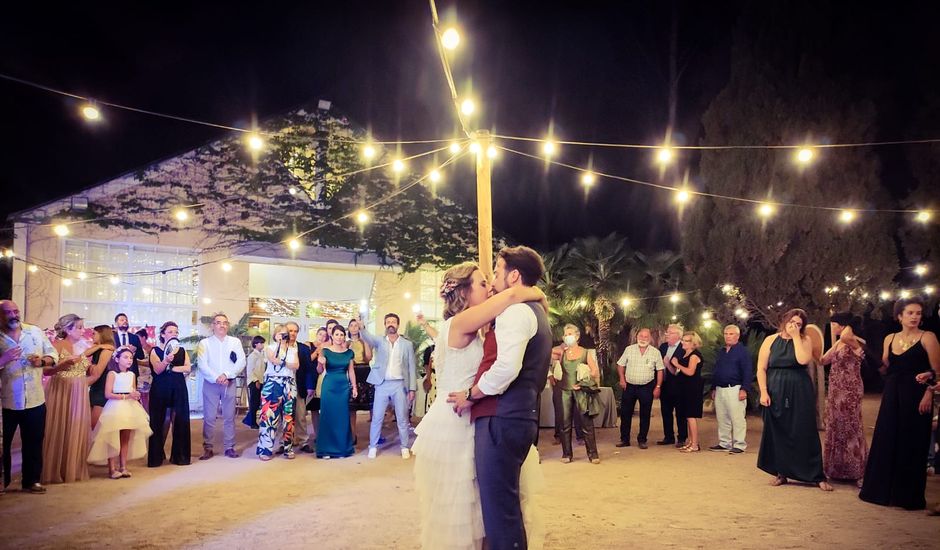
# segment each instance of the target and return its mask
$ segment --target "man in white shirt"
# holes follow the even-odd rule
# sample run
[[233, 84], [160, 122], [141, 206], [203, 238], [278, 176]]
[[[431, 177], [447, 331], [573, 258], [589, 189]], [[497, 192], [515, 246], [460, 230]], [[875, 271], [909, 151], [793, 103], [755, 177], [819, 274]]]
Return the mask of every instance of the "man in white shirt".
[[640, 401], [640, 427], [637, 441], [640, 449], [646, 449], [652, 405], [653, 400], [660, 397], [664, 366], [662, 356], [658, 349], [650, 345], [651, 339], [651, 332], [649, 328], [641, 328], [636, 335], [636, 343], [626, 348], [617, 363], [620, 385], [623, 391], [621, 405], [621, 441], [615, 445], [620, 448], [630, 446], [630, 438], [633, 413], [637, 401]]
[[214, 431], [218, 409], [221, 402], [223, 421], [223, 441], [225, 449], [225, 456], [236, 459], [239, 455], [235, 450], [235, 425], [236, 377], [246, 368], [246, 359], [240, 339], [227, 335], [229, 320], [223, 312], [213, 316], [212, 336], [202, 339], [197, 348], [198, 368], [203, 377], [203, 428], [204, 452], [199, 460], [208, 460], [214, 456], [213, 447]]
[[38, 327], [21, 323], [18, 305], [10, 300], [1, 300], [0, 305], [0, 395], [2, 399], [3, 448], [3, 483], [0, 494], [11, 481], [11, 467], [12, 445], [16, 429], [20, 429], [22, 453], [22, 487], [24, 491], [36, 494], [46, 493], [46, 489], [39, 483], [42, 469], [42, 449], [45, 430], [46, 407], [42, 379], [43, 375], [50, 375], [70, 367], [76, 358], [67, 359], [57, 366], [58, 354], [47, 338]]

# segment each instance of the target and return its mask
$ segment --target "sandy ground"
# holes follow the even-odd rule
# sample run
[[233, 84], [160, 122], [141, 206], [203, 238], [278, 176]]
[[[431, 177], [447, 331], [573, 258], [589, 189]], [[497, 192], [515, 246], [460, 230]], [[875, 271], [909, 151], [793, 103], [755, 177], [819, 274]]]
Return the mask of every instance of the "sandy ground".
[[[259, 546], [297, 546], [335, 549], [414, 548], [418, 541], [416, 499], [412, 481], [413, 460], [401, 460], [394, 440], [371, 462], [362, 450], [351, 458], [327, 461], [300, 454], [293, 462], [279, 458], [264, 464], [253, 456], [254, 433], [238, 425], [239, 450], [247, 451], [239, 460], [219, 456], [184, 467], [170, 465], [148, 470], [140, 460], [131, 463], [132, 479], [109, 480], [104, 468], [92, 467], [92, 481], [50, 487], [46, 496], [19, 493], [16, 471], [12, 490], [0, 498], [0, 546], [26, 548], [253, 548]], [[795, 485], [769, 487], [770, 477], [755, 468], [761, 423], [757, 417], [749, 417], [748, 452], [740, 456], [709, 452], [687, 455], [665, 447], [615, 449], [618, 429], [599, 430], [600, 466], [586, 462], [584, 447], [576, 447], [574, 463], [560, 464], [561, 447], [551, 444], [552, 430], [541, 430], [543, 469], [548, 483], [540, 501], [547, 522], [546, 548], [671, 547], [795, 548], [819, 547], [858, 548], [940, 548], [940, 518], [867, 504], [859, 500], [854, 486], [837, 483], [835, 492], [826, 494], [814, 487]], [[878, 403], [877, 397], [868, 397], [865, 404], [865, 423], [870, 438]], [[717, 434], [713, 415], [703, 419], [703, 443], [712, 444]], [[940, 501], [940, 475], [928, 479], [928, 503]], [[193, 421], [193, 452], [201, 451], [201, 421]], [[661, 424], [655, 404], [651, 441], [661, 438]], [[360, 442], [366, 437], [366, 417], [360, 417]]]

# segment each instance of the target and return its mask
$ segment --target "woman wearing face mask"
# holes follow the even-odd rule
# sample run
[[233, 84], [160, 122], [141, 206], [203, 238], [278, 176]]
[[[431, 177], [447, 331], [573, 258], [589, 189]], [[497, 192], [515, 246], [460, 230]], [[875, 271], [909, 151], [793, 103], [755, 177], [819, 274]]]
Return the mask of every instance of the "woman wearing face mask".
[[86, 461], [90, 444], [91, 409], [87, 377], [91, 362], [83, 353], [92, 344], [84, 338], [84, 326], [82, 318], [74, 314], [66, 314], [59, 319], [55, 326], [58, 339], [53, 344], [60, 357], [60, 368], [66, 361], [67, 367], [51, 377], [45, 389], [47, 410], [43, 443], [43, 465], [41, 483], [66, 483], [88, 479], [89, 475]]
[[812, 343], [806, 332], [807, 317], [802, 309], [794, 309], [787, 312], [782, 318], [778, 333], [768, 336], [759, 350], [757, 376], [760, 389], [760, 402], [763, 407], [763, 431], [757, 464], [760, 469], [775, 476], [770, 485], [778, 486], [787, 483], [790, 478], [817, 486], [824, 491], [832, 491], [832, 486], [827, 482], [822, 466], [822, 452], [815, 417], [815, 390], [806, 366], [812, 361]]
[[596, 393], [600, 383], [599, 370], [594, 356], [586, 349], [579, 345], [580, 331], [575, 325], [569, 324], [564, 327], [564, 345], [560, 365], [561, 377], [556, 379], [561, 388], [562, 421], [561, 438], [563, 463], [570, 463], [573, 458], [571, 435], [573, 415], [579, 415], [584, 433], [584, 440], [589, 460], [594, 464], [600, 464], [596, 442], [593, 418], [597, 414], [596, 402], [592, 408], [592, 401], [596, 401]]

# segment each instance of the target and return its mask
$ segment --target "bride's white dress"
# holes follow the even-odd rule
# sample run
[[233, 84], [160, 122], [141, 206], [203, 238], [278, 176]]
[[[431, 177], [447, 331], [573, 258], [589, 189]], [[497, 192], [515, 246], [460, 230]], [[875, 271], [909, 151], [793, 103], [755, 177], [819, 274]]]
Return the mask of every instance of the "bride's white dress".
[[[483, 341], [478, 337], [462, 350], [447, 346], [451, 320], [447, 319], [441, 327], [434, 354], [438, 396], [416, 429], [417, 438], [412, 447], [415, 457], [415, 478], [421, 516], [421, 547], [427, 549], [463, 549], [476, 550], [482, 547], [484, 533], [474, 461], [474, 428], [467, 413], [459, 418], [445, 398], [449, 392], [465, 392], [472, 384], [483, 356]], [[532, 495], [540, 490], [543, 481], [538, 462], [538, 453], [533, 445], [523, 466], [520, 484], [529, 548], [541, 548], [543, 539], [542, 525], [533, 509]]]

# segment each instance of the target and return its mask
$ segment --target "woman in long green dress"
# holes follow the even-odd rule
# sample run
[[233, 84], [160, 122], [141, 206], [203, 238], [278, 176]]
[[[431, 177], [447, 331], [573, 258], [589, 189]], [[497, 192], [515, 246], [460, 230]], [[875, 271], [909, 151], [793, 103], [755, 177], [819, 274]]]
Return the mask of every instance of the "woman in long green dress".
[[815, 484], [825, 491], [832, 491], [823, 471], [822, 451], [815, 419], [815, 390], [806, 366], [812, 361], [811, 341], [805, 332], [807, 321], [805, 311], [794, 309], [784, 314], [779, 332], [766, 338], [759, 351], [757, 372], [760, 391], [760, 402], [763, 407], [763, 431], [757, 464], [760, 469], [776, 477], [770, 484], [777, 486], [787, 483], [789, 479]]
[[321, 458], [339, 458], [351, 456], [355, 452], [353, 436], [349, 420], [349, 408], [350, 394], [354, 399], [358, 395], [356, 384], [356, 375], [354, 367], [354, 351], [345, 347], [346, 331], [341, 325], [336, 325], [332, 330], [330, 346], [323, 348], [318, 360], [318, 372], [324, 377], [320, 397], [320, 420], [316, 444], [316, 457]]

